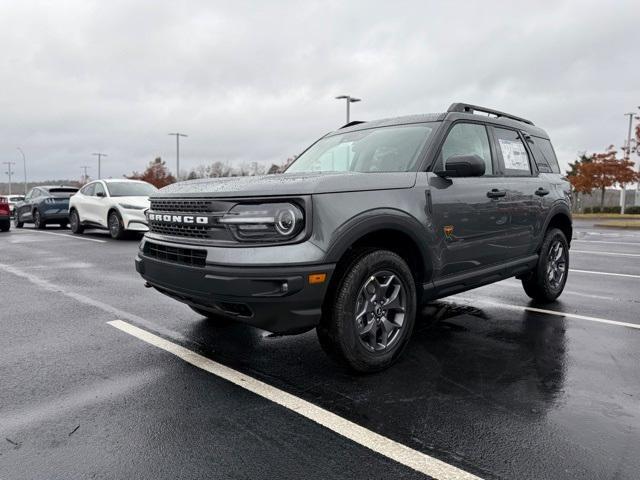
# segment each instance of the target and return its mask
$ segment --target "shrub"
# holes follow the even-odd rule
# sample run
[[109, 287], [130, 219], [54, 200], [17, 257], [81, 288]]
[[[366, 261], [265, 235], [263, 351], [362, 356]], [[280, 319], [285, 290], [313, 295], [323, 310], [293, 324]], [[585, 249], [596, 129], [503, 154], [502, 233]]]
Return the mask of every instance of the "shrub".
[[621, 213], [621, 207], [619, 206], [608, 206], [603, 208], [603, 213], [613, 214], [617, 214]]
[[590, 207], [585, 207], [583, 211], [583, 213], [588, 214], [592, 213], [592, 208]]
[[591, 213], [601, 213], [601, 207], [597, 206], [596, 206], [592, 208]]
[[625, 208], [625, 213], [630, 214], [640, 214], [640, 206], [630, 206]]

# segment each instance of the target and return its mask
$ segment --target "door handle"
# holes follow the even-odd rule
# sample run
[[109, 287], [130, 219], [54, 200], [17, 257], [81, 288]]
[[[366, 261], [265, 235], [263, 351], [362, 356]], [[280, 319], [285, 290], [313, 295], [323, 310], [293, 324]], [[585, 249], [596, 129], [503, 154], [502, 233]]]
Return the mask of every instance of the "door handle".
[[506, 190], [493, 189], [488, 192], [487, 193], [487, 197], [492, 198], [498, 198], [506, 196]]
[[535, 192], [535, 194], [542, 197], [550, 193], [549, 190], [546, 189], [542, 187], [539, 187]]

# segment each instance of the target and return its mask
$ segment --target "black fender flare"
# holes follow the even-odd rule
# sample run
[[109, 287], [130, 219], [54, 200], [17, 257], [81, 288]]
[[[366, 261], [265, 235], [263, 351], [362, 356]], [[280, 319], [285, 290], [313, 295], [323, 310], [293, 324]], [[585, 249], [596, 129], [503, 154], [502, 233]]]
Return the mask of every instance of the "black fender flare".
[[326, 259], [327, 263], [337, 263], [352, 245], [365, 236], [376, 231], [387, 230], [396, 231], [404, 234], [412, 240], [420, 254], [419, 264], [423, 267], [423, 278], [430, 279], [433, 268], [431, 261], [431, 253], [428, 246], [431, 242], [432, 234], [414, 217], [399, 210], [386, 208], [370, 210], [362, 213], [341, 225], [335, 232], [327, 250]]
[[[561, 215], [566, 217], [573, 229], [572, 222], [572, 218], [571, 211], [568, 205], [564, 202], [558, 201], [551, 207], [544, 224], [541, 237], [535, 250], [538, 251], [544, 240], [544, 232], [546, 232], [552, 219], [558, 215]], [[571, 243], [571, 238], [567, 240]]]

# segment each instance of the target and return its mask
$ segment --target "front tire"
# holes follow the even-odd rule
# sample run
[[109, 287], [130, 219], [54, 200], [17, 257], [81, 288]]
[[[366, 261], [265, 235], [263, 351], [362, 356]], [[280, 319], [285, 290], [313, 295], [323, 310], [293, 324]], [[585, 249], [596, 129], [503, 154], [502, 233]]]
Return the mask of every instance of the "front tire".
[[547, 303], [552, 302], [558, 298], [562, 292], [566, 283], [569, 267], [569, 246], [565, 234], [559, 229], [555, 228], [548, 231], [545, 236], [540, 252], [538, 262], [535, 268], [532, 272], [522, 279], [522, 284], [526, 294], [534, 300], [543, 303]]
[[70, 212], [70, 226], [72, 233], [77, 234], [82, 234], [84, 231], [84, 227], [82, 226], [80, 218], [78, 213], [75, 209]]
[[118, 240], [124, 238], [125, 232], [123, 222], [118, 212], [113, 211], [108, 214], [108, 225], [110, 234], [112, 238]]
[[317, 329], [317, 334], [322, 347], [332, 358], [356, 371], [365, 373], [383, 370], [395, 362], [406, 348], [415, 322], [416, 310], [416, 299], [415, 282], [411, 272], [405, 261], [396, 253], [385, 250], [372, 250], [355, 257], [346, 268], [333, 293], [334, 299], [323, 314], [323, 319]]
[[19, 229], [23, 228], [24, 224], [24, 222], [20, 221], [20, 218], [18, 213], [15, 214], [14, 223], [15, 227]]
[[34, 212], [33, 216], [34, 220], [34, 227], [37, 229], [41, 230], [46, 228], [46, 223], [42, 218], [41, 214], [37, 208]]

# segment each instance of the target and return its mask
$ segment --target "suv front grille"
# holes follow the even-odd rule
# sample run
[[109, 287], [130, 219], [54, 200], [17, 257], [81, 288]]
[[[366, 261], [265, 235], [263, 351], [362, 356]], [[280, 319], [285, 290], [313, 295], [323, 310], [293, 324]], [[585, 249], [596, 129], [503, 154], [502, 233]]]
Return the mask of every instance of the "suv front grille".
[[213, 201], [206, 199], [151, 199], [150, 206], [150, 210], [156, 212], [170, 212], [193, 213], [207, 213], [213, 211]]
[[174, 247], [161, 244], [157, 244], [146, 240], [143, 250], [144, 254], [150, 257], [165, 261], [200, 267], [204, 267], [206, 262], [206, 250], [194, 249], [178, 247]]
[[209, 238], [207, 227], [196, 225], [172, 225], [155, 223], [151, 223], [150, 227], [150, 231], [158, 234], [200, 239], [205, 239]]
[[[222, 217], [236, 202], [211, 198], [151, 198], [149, 212], [176, 215], [205, 215], [211, 218]], [[200, 240], [226, 240], [228, 235], [225, 228], [213, 220], [206, 225], [198, 224], [181, 224], [159, 221], [149, 220], [149, 232], [161, 235]]]

